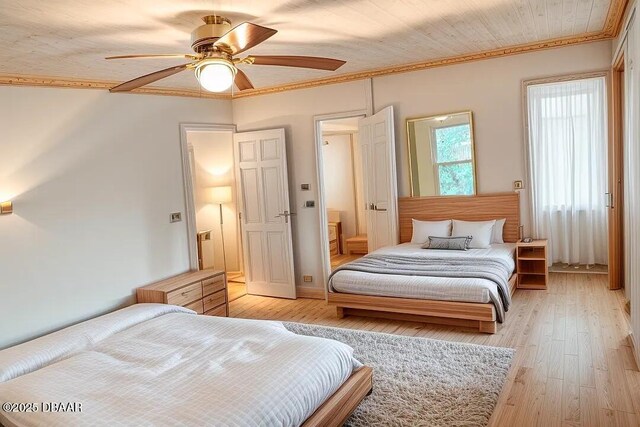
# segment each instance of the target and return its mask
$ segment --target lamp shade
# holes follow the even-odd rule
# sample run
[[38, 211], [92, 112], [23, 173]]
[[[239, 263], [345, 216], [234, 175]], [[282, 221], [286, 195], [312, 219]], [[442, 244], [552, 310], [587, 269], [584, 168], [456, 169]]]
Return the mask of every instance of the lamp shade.
[[222, 92], [230, 88], [234, 81], [236, 70], [232, 63], [226, 60], [217, 58], [213, 58], [202, 61], [196, 68], [195, 74], [201, 86], [206, 90], [212, 92]]
[[210, 203], [217, 204], [223, 204], [232, 202], [232, 186], [219, 186], [217, 187], [211, 187], [209, 190], [209, 197]]

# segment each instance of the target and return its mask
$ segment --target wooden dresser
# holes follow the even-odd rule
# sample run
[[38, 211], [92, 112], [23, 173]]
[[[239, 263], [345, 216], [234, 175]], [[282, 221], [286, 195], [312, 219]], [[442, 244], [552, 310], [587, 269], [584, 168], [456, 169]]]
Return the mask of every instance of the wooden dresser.
[[219, 316], [228, 316], [228, 294], [226, 276], [223, 271], [207, 269], [209, 270], [194, 271], [175, 276], [137, 289], [137, 303], [162, 303], [182, 306], [193, 310], [200, 314]]

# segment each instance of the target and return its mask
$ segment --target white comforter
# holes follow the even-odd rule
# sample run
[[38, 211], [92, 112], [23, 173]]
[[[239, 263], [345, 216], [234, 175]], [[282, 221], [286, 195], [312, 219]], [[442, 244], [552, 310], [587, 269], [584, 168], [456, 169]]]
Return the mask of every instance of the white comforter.
[[[499, 298], [497, 284], [487, 279], [468, 277], [444, 277], [414, 276], [387, 274], [380, 274], [346, 270], [337, 272], [332, 279], [329, 291], [367, 295], [411, 298], [481, 303], [488, 303], [493, 299]], [[514, 243], [495, 244], [485, 249], [472, 249], [465, 251], [422, 249], [420, 244], [406, 243], [400, 245], [382, 248], [371, 254], [400, 255], [415, 258], [417, 264], [422, 259], [430, 256], [455, 258], [476, 257], [488, 259], [498, 258], [507, 261], [513, 272], [515, 268], [514, 254], [515, 248]]]
[[[198, 316], [185, 308], [156, 304], [138, 304], [0, 352], [0, 403], [34, 403], [39, 412], [24, 413], [0, 411], [0, 422], [8, 426], [178, 426], [299, 426], [361, 365], [354, 359], [351, 347], [335, 341], [292, 334], [277, 322]], [[81, 403], [81, 413], [42, 412], [42, 402]]]

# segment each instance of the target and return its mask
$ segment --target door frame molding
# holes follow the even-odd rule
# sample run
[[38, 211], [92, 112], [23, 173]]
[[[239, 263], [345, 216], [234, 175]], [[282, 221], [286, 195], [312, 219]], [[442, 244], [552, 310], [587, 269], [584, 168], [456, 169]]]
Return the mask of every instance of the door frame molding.
[[320, 240], [322, 271], [322, 280], [325, 298], [326, 300], [328, 289], [327, 283], [331, 272], [331, 267], [329, 251], [329, 241], [328, 228], [326, 225], [328, 221], [326, 210], [326, 203], [324, 183], [324, 161], [322, 149], [323, 145], [321, 125], [323, 121], [334, 120], [348, 118], [357, 118], [370, 116], [368, 109], [347, 111], [313, 116], [314, 124], [315, 147], [316, 167], [316, 177], [317, 181]]
[[197, 237], [197, 233], [193, 182], [193, 174], [189, 157], [189, 145], [187, 139], [187, 134], [191, 132], [198, 132], [227, 131], [232, 133], [236, 133], [236, 124], [188, 123], [179, 123], [180, 135], [180, 147], [182, 164], [183, 180], [183, 186], [185, 202], [185, 218], [187, 233], [187, 237], [189, 264], [189, 270], [198, 270]]
[[609, 191], [612, 195], [612, 204], [609, 214], [609, 267], [609, 289], [614, 290], [624, 288], [624, 265], [625, 261], [624, 228], [624, 157], [625, 133], [624, 126], [626, 122], [625, 112], [624, 73], [626, 64], [624, 51], [622, 51], [612, 65], [610, 84], [611, 93], [609, 97], [610, 109], [610, 122], [608, 151], [609, 157]]

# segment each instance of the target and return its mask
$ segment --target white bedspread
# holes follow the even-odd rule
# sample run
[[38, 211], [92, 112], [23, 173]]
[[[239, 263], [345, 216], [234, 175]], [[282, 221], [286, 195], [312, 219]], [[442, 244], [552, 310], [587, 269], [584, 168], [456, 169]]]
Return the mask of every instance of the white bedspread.
[[205, 426], [299, 426], [361, 365], [354, 359], [351, 347], [335, 341], [293, 334], [285, 329], [280, 322], [197, 316], [192, 311], [179, 307], [155, 304], [139, 304], [0, 352], [0, 402], [28, 403], [57, 402], [81, 404], [82, 413], [17, 413], [0, 411], [0, 421], [8, 426]]
[[[337, 272], [332, 278], [330, 291], [366, 295], [437, 300], [482, 303], [491, 303], [491, 294], [499, 299], [497, 285], [492, 281], [480, 278], [415, 276], [371, 273], [345, 270]], [[515, 250], [515, 243], [494, 244], [484, 249], [472, 249], [465, 251], [422, 249], [420, 244], [406, 243], [400, 245], [382, 248], [372, 254], [397, 255], [407, 256], [415, 258], [418, 264], [422, 258], [432, 256], [463, 259], [470, 256], [491, 259], [499, 258], [507, 261], [511, 267], [512, 272], [515, 268], [514, 254]]]

